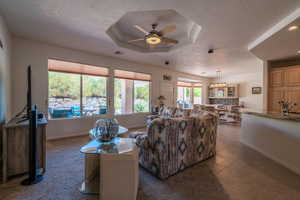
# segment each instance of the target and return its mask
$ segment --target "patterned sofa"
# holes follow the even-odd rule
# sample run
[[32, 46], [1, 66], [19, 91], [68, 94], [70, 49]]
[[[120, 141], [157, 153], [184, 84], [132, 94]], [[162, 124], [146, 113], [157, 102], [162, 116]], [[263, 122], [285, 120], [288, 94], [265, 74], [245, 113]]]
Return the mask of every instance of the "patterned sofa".
[[217, 120], [217, 116], [207, 113], [209, 114], [200, 115], [192, 117], [155, 118], [148, 126], [146, 132], [136, 136], [136, 140], [137, 144], [140, 148], [140, 156], [139, 161], [141, 165], [154, 175], [161, 179], [165, 179], [172, 175], [173, 175], [198, 162], [208, 159], [216, 154]]

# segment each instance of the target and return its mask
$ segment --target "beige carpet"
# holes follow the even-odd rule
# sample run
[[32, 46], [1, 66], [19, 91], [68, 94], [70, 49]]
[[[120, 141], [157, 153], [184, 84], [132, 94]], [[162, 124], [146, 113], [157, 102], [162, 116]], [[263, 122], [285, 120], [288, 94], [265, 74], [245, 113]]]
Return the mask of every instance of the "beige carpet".
[[[140, 169], [140, 184], [141, 188], [139, 199], [148, 200], [226, 200], [232, 199], [243, 200], [267, 200], [271, 199], [282, 200], [300, 200], [300, 177], [263, 156], [239, 143], [239, 134], [240, 128], [236, 126], [221, 125], [219, 129], [217, 149], [217, 157], [201, 163], [163, 181], [157, 179], [142, 169]], [[79, 153], [79, 148], [88, 141], [88, 137], [79, 137], [49, 142], [47, 149], [47, 170], [44, 181], [36, 185], [30, 186], [22, 186], [18, 183], [25, 178], [23, 177], [17, 178], [4, 185], [0, 185], [0, 200], [79, 200], [98, 199], [98, 195], [84, 195], [80, 193], [78, 189], [83, 179], [83, 155]]]

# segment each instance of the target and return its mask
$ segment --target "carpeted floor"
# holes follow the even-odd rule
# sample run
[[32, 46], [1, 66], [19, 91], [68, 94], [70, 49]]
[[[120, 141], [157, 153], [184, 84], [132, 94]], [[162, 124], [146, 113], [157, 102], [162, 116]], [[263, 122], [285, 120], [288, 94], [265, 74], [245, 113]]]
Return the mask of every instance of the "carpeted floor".
[[[139, 200], [227, 200], [231, 199], [242, 200], [286, 200], [300, 200], [300, 177], [292, 172], [259, 154], [243, 145], [239, 141], [239, 137], [240, 127], [236, 126], [220, 125], [218, 134], [217, 153], [216, 158], [200, 163], [164, 181], [160, 181], [142, 169], [140, 169], [140, 184], [141, 190], [139, 196]], [[0, 200], [79, 200], [98, 199], [98, 195], [83, 195], [78, 190], [83, 178], [83, 155], [79, 153], [79, 148], [88, 141], [88, 137], [79, 137], [48, 142], [47, 151], [47, 170], [44, 181], [36, 185], [24, 187], [19, 184], [25, 177], [21, 177], [10, 181], [6, 184], [0, 186]]]

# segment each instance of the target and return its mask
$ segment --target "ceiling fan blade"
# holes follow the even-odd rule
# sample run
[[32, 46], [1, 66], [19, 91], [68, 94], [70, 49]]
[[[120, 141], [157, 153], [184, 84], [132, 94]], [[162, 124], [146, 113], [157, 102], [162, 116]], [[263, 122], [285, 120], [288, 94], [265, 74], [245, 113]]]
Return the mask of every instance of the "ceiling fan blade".
[[128, 43], [140, 41], [143, 41], [145, 39], [143, 38], [138, 38], [140, 39], [129, 40]]
[[162, 36], [162, 41], [168, 43], [172, 43], [176, 44], [179, 42], [177, 40], [169, 38], [163, 37]]
[[169, 26], [165, 28], [158, 32], [158, 34], [163, 35], [164, 35], [173, 31], [177, 28], [176, 27], [174, 24], [173, 26]]
[[134, 27], [142, 32], [147, 35], [150, 33], [138, 25], [134, 25]]

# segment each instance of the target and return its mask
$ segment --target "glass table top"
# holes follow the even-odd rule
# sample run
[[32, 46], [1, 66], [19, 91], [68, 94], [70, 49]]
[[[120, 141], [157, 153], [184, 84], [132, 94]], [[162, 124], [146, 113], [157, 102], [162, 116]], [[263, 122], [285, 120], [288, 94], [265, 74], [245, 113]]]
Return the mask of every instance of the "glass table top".
[[112, 141], [106, 142], [102, 142], [95, 140], [90, 141], [90, 142], [82, 147], [81, 147], [80, 151], [81, 153], [90, 154], [101, 154], [110, 153], [119, 154], [126, 153], [131, 151], [136, 147], [135, 144], [135, 139], [129, 138], [124, 138], [116, 137], [111, 140]]

